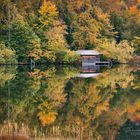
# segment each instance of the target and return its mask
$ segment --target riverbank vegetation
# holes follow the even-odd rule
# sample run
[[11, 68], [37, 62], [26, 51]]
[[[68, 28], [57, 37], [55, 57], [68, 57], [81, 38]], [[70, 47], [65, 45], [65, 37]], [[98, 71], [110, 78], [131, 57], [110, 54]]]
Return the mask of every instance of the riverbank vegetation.
[[[139, 47], [140, 45], [140, 0], [116, 0], [115, 2], [112, 0], [104, 0], [106, 1], [98, 0], [74, 0], [34, 0], [26, 1], [22, 0], [18, 1], [12, 0], [4, 0], [0, 2], [0, 43], [2, 44], [13, 53], [18, 62], [27, 63], [29, 58], [32, 57], [36, 61], [40, 63], [45, 63], [49, 62], [53, 63], [57, 62], [68, 63], [73, 63], [79, 60], [79, 56], [73, 51], [81, 49], [86, 49], [90, 50], [95, 49], [101, 52], [105, 58], [114, 60], [114, 61], [126, 63], [131, 59], [132, 60], [134, 54], [139, 55], [140, 51]], [[0, 63], [7, 63], [3, 55], [0, 51]], [[15, 63], [15, 59], [10, 59], [11, 63]], [[8, 54], [4, 54], [9, 56]]]

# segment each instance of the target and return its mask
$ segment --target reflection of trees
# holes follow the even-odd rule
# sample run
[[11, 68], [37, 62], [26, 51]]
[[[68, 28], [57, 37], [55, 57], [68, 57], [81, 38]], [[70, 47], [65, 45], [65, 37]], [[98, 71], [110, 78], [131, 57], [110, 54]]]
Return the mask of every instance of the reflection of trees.
[[[76, 138], [91, 140], [95, 138], [101, 140], [106, 139], [113, 140], [117, 134], [121, 126], [129, 119], [133, 121], [139, 121], [140, 117], [139, 118], [140, 106], [139, 90], [138, 86], [139, 84], [137, 75], [139, 74], [138, 72], [132, 73], [132, 69], [126, 66], [122, 66], [115, 68], [106, 70], [100, 75], [94, 79], [92, 78], [83, 79], [74, 77], [76, 75], [77, 69], [73, 68], [66, 68], [61, 69], [53, 67], [48, 68], [44, 70], [35, 69], [34, 71], [30, 72], [19, 72], [14, 80], [10, 84], [11, 95], [9, 103], [11, 106], [10, 110], [11, 114], [10, 120], [15, 122], [19, 125], [24, 122], [30, 129], [30, 133], [33, 137], [35, 136], [44, 137], [42, 136], [51, 137]], [[1, 122], [5, 118], [3, 113], [4, 111], [0, 110]], [[6, 84], [2, 91], [6, 93], [5, 89], [9, 86]], [[7, 104], [6, 98], [3, 98], [3, 104]], [[1, 94], [3, 97], [7, 94]]]
[[[105, 112], [97, 118], [98, 125], [98, 129], [105, 139], [115, 139], [116, 134], [117, 136], [118, 131], [123, 124], [129, 119], [132, 121], [138, 121], [139, 119], [139, 113], [140, 107], [139, 105], [140, 101], [139, 89], [135, 89], [136, 86], [139, 81], [137, 74], [134, 75], [132, 72], [132, 68], [129, 69], [129, 67], [121, 67], [120, 70], [120, 77], [117, 73], [118, 71], [114, 72], [119, 76], [115, 79], [119, 79], [119, 81], [114, 79], [115, 83], [110, 85], [113, 85], [111, 91], [115, 91], [114, 92], [113, 96], [109, 102], [110, 106], [110, 109], [106, 112]], [[114, 86], [115, 84], [116, 86], [116, 87]], [[118, 78], [119, 77], [121, 78]], [[114, 87], [116, 88], [113, 88]]]
[[5, 104], [5, 101], [8, 100], [8, 93], [9, 95], [8, 90], [9, 90], [7, 86], [5, 85], [9, 85], [11, 81], [15, 78], [17, 71], [17, 67], [15, 66], [0, 66], [0, 122], [3, 121], [3, 118], [6, 118], [7, 106], [7, 104]]
[[[124, 123], [126, 118], [122, 114], [126, 111], [125, 107], [126, 106], [121, 103], [121, 107], [118, 109], [117, 105], [115, 109], [115, 111], [111, 108], [116, 105], [111, 101], [115, 99], [114, 98], [120, 94], [125, 94], [130, 91], [127, 89], [131, 89], [133, 85], [134, 75], [132, 74], [130, 69], [126, 66], [121, 66], [116, 68], [108, 70], [107, 70], [95, 79], [84, 79], [76, 78], [71, 80], [67, 85], [66, 91], [67, 91], [69, 99], [69, 103], [66, 105], [64, 113], [65, 112], [66, 112], [65, 123], [69, 123], [76, 124], [80, 127], [85, 128], [93, 128], [100, 131], [100, 128], [103, 128], [101, 132], [104, 132], [108, 137], [108, 130], [107, 130], [102, 126], [111, 127], [116, 126], [117, 131], [116, 120], [119, 123], [118, 128]], [[110, 129], [112, 136], [113, 138], [113, 129]], [[123, 110], [119, 112], [119, 111], [124, 105]], [[126, 101], [127, 99], [127, 94], [124, 99], [124, 101], [126, 97]], [[101, 133], [104, 137], [106, 136]], [[107, 119], [105, 122], [105, 118]], [[120, 101], [121, 97], [119, 100]], [[111, 115], [106, 115], [109, 114]]]
[[[28, 120], [28, 116], [30, 116], [32, 114], [33, 108], [34, 107], [30, 106], [30, 101], [33, 97], [34, 95], [38, 90], [38, 86], [33, 86], [34, 82], [32, 78], [30, 78], [26, 72], [22, 70], [23, 71], [20, 71], [12, 81], [5, 85], [6, 86], [2, 88], [0, 94], [2, 100], [1, 101], [1, 105], [6, 107], [2, 110], [0, 112], [1, 117], [0, 118], [3, 120], [9, 119], [8, 116], [8, 112], [10, 112], [10, 118], [13, 118], [11, 119], [17, 121], [20, 119], [21, 123], [23, 121], [27, 122]], [[30, 120], [30, 117], [29, 118]]]
[[[7, 107], [10, 106], [10, 118], [15, 121], [22, 122], [22, 121], [30, 125], [38, 125], [39, 123], [37, 117], [38, 115], [39, 120], [40, 120], [42, 125], [45, 126], [51, 124], [55, 121], [57, 114], [59, 108], [65, 103], [66, 99], [66, 95], [64, 91], [64, 88], [66, 83], [70, 78], [74, 76], [77, 71], [77, 69], [73, 68], [65, 68], [58, 72], [57, 72], [55, 67], [51, 67], [47, 69], [42, 71], [43, 70], [35, 69], [35, 70], [31, 72], [23, 71], [23, 70], [19, 72], [16, 76], [16, 77], [10, 84], [6, 84], [4, 88], [0, 90], [4, 93], [0, 95], [3, 97], [2, 105], [6, 106], [5, 111], [1, 110], [0, 111], [1, 116], [2, 116], [1, 120], [6, 120], [7, 116], [4, 117], [4, 114], [7, 115]], [[7, 91], [8, 87], [10, 90], [10, 97], [8, 97], [8, 93]], [[68, 71], [71, 70], [70, 74], [69, 75]], [[37, 112], [38, 114], [37, 116], [36, 114]]]
[[[73, 68], [69, 68], [65, 67], [60, 70], [57, 70], [57, 72], [55, 67], [51, 67], [48, 69], [43, 71], [37, 70], [36, 70], [33, 72], [29, 73], [30, 77], [31, 75], [33, 79], [40, 79], [41, 85], [37, 95], [35, 95], [35, 102], [38, 107], [38, 114], [39, 120], [40, 120], [42, 125], [45, 126], [54, 123], [55, 120], [58, 113], [57, 113], [58, 111], [57, 110], [61, 108], [61, 107], [66, 101], [66, 94], [64, 91], [65, 85], [68, 80], [72, 77], [74, 76], [77, 71], [77, 69]], [[69, 72], [70, 70], [70, 74]]]
[[129, 66], [123, 65], [120, 66], [113, 69], [109, 69], [102, 73], [102, 74], [99, 78], [98, 76], [99, 80], [97, 80], [99, 86], [107, 87], [108, 85], [112, 86], [110, 87], [113, 88], [113, 89], [117, 87], [126, 88], [131, 84], [132, 84], [132, 82], [134, 79], [134, 77], [132, 73], [131, 75], [132, 69], [129, 68]]
[[15, 78], [16, 72], [16, 66], [1, 66], [0, 69], [0, 86], [5, 86], [5, 84], [6, 82], [11, 80]]
[[[120, 127], [124, 125], [128, 119], [132, 121], [136, 122], [140, 120], [139, 115], [140, 107], [139, 105], [140, 101], [140, 97], [139, 92], [135, 91], [132, 87], [128, 90], [130, 91], [124, 90], [122, 91], [124, 92], [117, 91], [116, 95], [113, 97], [111, 103], [112, 105], [109, 111], [104, 113], [99, 117], [97, 118], [98, 124], [98, 129], [104, 137], [105, 138], [115, 139], [115, 137], [118, 133], [118, 131], [120, 128]], [[105, 130], [107, 131], [104, 131]]]

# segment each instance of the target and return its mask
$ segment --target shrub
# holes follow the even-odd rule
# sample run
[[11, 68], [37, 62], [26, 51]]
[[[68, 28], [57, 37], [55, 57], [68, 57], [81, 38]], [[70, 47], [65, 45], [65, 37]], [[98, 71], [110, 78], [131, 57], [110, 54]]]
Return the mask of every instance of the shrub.
[[115, 62], [126, 63], [132, 58], [134, 52], [134, 48], [133, 47], [129, 45], [128, 41], [124, 40], [122, 41], [118, 44], [117, 45], [115, 41], [111, 41], [107, 39], [105, 39], [101, 40], [99, 43], [98, 41], [97, 50], [100, 52], [107, 58], [114, 60]]
[[46, 63], [47, 62], [54, 63], [56, 59], [55, 52], [53, 51], [47, 51], [42, 53], [44, 54], [41, 56], [43, 56], [41, 60], [41, 64], [42, 62]]
[[79, 59], [79, 55], [78, 55], [73, 51], [59, 51], [57, 52], [56, 53], [56, 59], [57, 57], [56, 62], [64, 63], [69, 64], [71, 64], [77, 62]]

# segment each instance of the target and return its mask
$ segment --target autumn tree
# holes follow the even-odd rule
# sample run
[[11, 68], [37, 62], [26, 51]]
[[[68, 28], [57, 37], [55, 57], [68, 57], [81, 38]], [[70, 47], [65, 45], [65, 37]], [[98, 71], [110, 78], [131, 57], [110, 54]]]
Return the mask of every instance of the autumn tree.
[[39, 20], [38, 18], [39, 21], [38, 26], [39, 24], [39, 28], [47, 28], [52, 25], [54, 21], [58, 18], [58, 14], [57, 9], [54, 3], [50, 0], [46, 1], [48, 0], [44, 0], [39, 10]]
[[68, 26], [68, 28], [67, 41], [70, 43], [71, 49], [84, 49], [84, 48], [88, 49], [92, 49], [96, 44], [98, 37], [100, 37], [101, 33], [103, 35], [109, 35], [111, 32], [112, 28], [109, 22], [109, 18], [108, 14], [104, 13], [103, 12], [100, 8], [95, 6], [93, 2], [90, 0], [86, 1], [86, 2], [82, 0], [74, 1], [69, 0], [69, 1], [66, 2], [62, 1], [56, 2], [57, 4], [61, 3], [65, 3], [61, 5], [63, 6], [57, 6], [60, 8], [57, 10], [61, 11], [65, 11], [65, 13], [63, 15], [60, 13]]

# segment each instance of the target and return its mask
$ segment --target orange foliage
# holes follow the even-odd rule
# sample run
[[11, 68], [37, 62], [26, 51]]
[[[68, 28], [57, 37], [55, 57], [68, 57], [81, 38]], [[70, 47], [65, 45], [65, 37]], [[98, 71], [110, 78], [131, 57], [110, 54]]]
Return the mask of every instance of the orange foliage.
[[39, 120], [40, 120], [43, 127], [45, 127], [47, 125], [51, 124], [55, 121], [57, 114], [56, 112], [50, 112], [46, 113], [40, 112], [38, 114]]
[[130, 117], [131, 120], [137, 122], [135, 121], [140, 121], [140, 105], [139, 101], [137, 101], [134, 103], [135, 104], [129, 107], [128, 108], [127, 112]]
[[[43, 127], [45, 127], [47, 125], [51, 124], [55, 121], [57, 114], [56, 112], [52, 111], [52, 106], [48, 103], [50, 102], [44, 101], [42, 103], [37, 106], [39, 107], [37, 107], [39, 111], [38, 115], [39, 119], [40, 120]], [[41, 99], [43, 97], [39, 96], [38, 99]], [[33, 101], [36, 102], [36, 101], [37, 100]]]
[[135, 5], [134, 5], [129, 8], [129, 12], [132, 14], [134, 14], [138, 12], [137, 6]]

